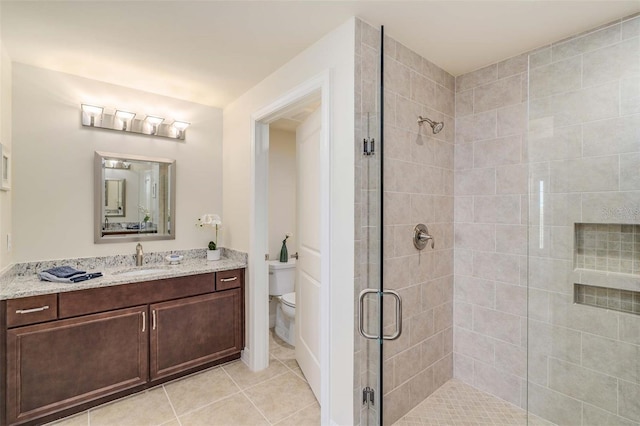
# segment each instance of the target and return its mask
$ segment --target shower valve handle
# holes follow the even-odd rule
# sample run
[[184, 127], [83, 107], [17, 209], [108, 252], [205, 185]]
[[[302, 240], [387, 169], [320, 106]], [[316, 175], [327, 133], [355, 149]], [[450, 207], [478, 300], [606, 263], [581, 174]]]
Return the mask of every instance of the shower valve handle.
[[422, 224], [418, 224], [414, 229], [414, 246], [419, 250], [423, 250], [426, 246], [429, 240], [431, 241], [431, 248], [433, 249], [435, 245], [433, 237], [429, 233], [426, 225]]

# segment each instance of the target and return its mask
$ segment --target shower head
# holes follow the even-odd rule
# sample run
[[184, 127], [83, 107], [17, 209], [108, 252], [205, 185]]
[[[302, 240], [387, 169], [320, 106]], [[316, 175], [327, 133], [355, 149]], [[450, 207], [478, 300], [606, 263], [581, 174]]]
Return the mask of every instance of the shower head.
[[441, 122], [435, 122], [425, 117], [419, 116], [418, 121], [418, 125], [422, 125], [423, 122], [427, 122], [431, 127], [433, 131], [434, 135], [440, 132], [443, 128], [445, 123]]

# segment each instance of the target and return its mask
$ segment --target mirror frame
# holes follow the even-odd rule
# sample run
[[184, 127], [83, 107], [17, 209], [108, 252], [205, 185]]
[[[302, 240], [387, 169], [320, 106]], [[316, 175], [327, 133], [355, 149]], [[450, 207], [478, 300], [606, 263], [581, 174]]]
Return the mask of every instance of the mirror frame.
[[[171, 159], [118, 153], [95, 151], [94, 158], [94, 243], [98, 244], [109, 243], [119, 243], [143, 241], [172, 240], [175, 239], [176, 225], [176, 161]], [[104, 193], [104, 169], [102, 166], [104, 159], [112, 159], [115, 158], [126, 161], [139, 161], [160, 163], [169, 165], [171, 172], [169, 178], [169, 207], [171, 218], [171, 234], [165, 234], [161, 235], [155, 234], [113, 235], [107, 236], [102, 236]]]

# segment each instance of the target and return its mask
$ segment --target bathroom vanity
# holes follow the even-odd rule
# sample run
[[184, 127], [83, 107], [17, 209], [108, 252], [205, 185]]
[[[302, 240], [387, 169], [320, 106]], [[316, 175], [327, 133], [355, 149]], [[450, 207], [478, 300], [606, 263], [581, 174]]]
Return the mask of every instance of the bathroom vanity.
[[239, 358], [244, 344], [244, 268], [237, 268], [185, 275], [171, 271], [173, 276], [158, 278], [132, 275], [137, 282], [107, 285], [0, 300], [0, 376], [3, 399], [1, 424], [39, 424], [56, 419], [216, 364]]

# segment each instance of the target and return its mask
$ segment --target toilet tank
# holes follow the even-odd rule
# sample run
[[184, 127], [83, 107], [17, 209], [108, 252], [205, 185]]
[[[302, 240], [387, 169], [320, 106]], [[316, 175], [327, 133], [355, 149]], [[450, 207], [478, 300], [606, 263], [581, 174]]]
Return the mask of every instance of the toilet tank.
[[269, 295], [281, 295], [295, 291], [296, 260], [291, 258], [288, 263], [283, 263], [276, 260], [268, 262], [269, 266]]

